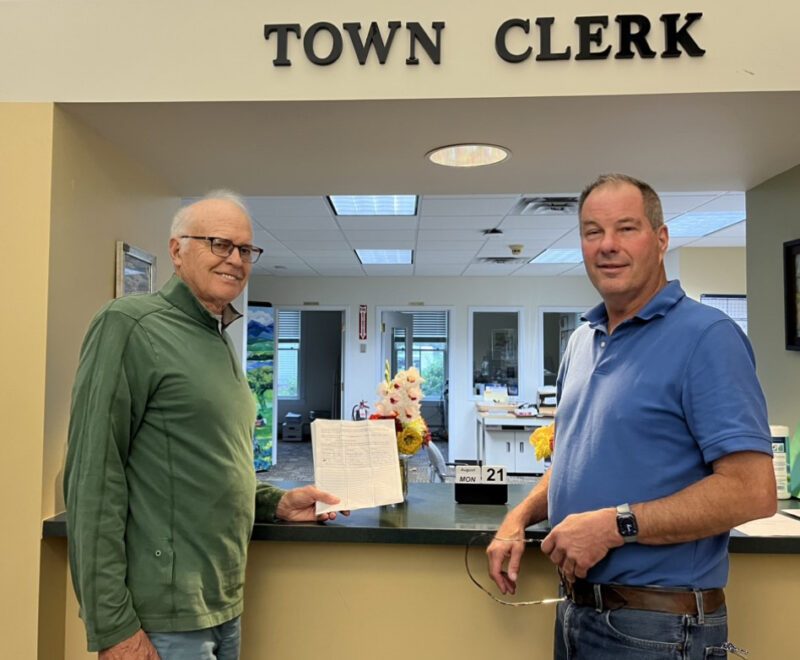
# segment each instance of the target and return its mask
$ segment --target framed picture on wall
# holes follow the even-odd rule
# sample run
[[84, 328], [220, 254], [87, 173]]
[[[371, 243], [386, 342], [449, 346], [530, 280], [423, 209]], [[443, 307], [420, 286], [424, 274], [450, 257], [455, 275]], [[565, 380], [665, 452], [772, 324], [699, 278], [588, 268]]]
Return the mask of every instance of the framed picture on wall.
[[136, 294], [151, 293], [156, 290], [156, 256], [121, 241], [116, 241], [116, 273], [115, 298]]
[[800, 239], [783, 243], [784, 269], [785, 311], [785, 326], [786, 350], [800, 350]]

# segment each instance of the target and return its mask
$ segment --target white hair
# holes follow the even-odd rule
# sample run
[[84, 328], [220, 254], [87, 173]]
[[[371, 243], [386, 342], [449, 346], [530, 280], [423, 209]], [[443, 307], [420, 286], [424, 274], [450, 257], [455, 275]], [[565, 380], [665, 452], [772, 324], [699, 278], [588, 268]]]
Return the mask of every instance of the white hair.
[[215, 189], [205, 194], [202, 198], [180, 208], [173, 217], [170, 233], [170, 238], [179, 238], [188, 231], [188, 227], [191, 222], [195, 205], [202, 201], [215, 200], [220, 200], [230, 202], [242, 210], [252, 224], [249, 211], [241, 195], [227, 189]]

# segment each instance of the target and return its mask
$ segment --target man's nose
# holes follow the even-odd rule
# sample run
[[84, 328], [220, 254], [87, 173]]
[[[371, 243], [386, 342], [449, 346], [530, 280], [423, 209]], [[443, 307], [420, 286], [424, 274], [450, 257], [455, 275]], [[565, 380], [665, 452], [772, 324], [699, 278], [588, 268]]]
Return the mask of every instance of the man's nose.
[[612, 231], [604, 232], [604, 233], [599, 246], [602, 252], [616, 252], [618, 249], [618, 242], [617, 238], [616, 233]]
[[231, 263], [237, 266], [243, 266], [244, 262], [241, 257], [240, 249], [238, 247], [234, 246], [232, 250], [230, 255], [228, 255], [226, 261]]

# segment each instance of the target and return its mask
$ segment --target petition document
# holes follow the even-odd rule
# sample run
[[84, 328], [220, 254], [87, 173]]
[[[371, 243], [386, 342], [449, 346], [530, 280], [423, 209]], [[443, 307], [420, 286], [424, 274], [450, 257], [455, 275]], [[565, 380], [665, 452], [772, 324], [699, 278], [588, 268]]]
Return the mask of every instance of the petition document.
[[316, 419], [311, 425], [312, 447], [316, 487], [339, 497], [342, 501], [335, 506], [316, 502], [316, 514], [344, 510], [352, 510], [402, 502], [402, 492], [394, 420], [345, 421], [339, 420]]

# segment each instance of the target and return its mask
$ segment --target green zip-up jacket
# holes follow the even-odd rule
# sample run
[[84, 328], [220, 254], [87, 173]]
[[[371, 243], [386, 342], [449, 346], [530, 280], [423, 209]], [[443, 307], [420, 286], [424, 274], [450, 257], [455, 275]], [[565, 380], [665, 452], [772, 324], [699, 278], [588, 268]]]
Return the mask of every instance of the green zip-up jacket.
[[[255, 404], [229, 337], [181, 279], [175, 276], [156, 294], [122, 298], [105, 305], [92, 322], [83, 344], [73, 394], [64, 482], [71, 572], [91, 652], [122, 642], [140, 628], [155, 633], [209, 628], [238, 616], [242, 610], [246, 552], [254, 518], [271, 519], [283, 491], [266, 484], [257, 486], [252, 462]], [[223, 324], [239, 317], [231, 306], [223, 316]]]

